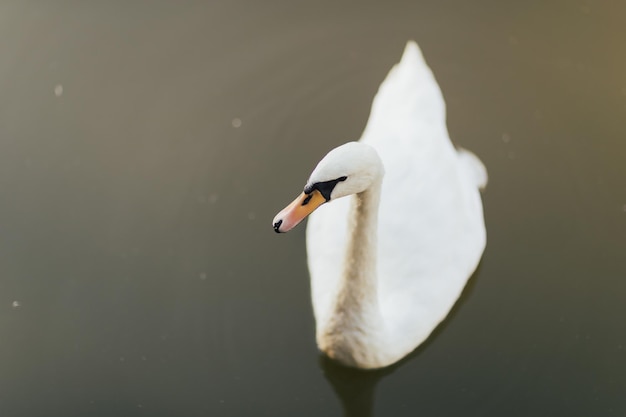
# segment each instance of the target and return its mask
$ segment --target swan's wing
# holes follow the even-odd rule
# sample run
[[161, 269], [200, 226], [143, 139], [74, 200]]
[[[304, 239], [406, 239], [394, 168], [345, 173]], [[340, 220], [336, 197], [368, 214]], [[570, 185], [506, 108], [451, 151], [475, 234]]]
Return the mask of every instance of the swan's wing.
[[[406, 176], [391, 169], [389, 175], [390, 182], [384, 184], [379, 214], [378, 264], [380, 300], [383, 315], [394, 328], [391, 333], [402, 335], [414, 335], [413, 343], [419, 343], [425, 339], [440, 321], [444, 319], [460, 295], [467, 281], [476, 267], [485, 246], [486, 236], [479, 192], [474, 181], [468, 180], [457, 158], [450, 159], [440, 156], [428, 161], [430, 169], [425, 169], [427, 161], [419, 168], [409, 170]], [[417, 177], [411, 174], [417, 172], [421, 175]]]
[[400, 63], [395, 66], [381, 86], [372, 106], [372, 112], [361, 140], [377, 148], [386, 169], [380, 205], [378, 263], [381, 308], [387, 321], [394, 326], [393, 333], [401, 335], [412, 334], [413, 338], [399, 337], [398, 343], [407, 343], [407, 349], [412, 349], [411, 344], [421, 343], [448, 313], [460, 295], [468, 279], [476, 267], [485, 246], [485, 232], [481, 202], [478, 187], [486, 183], [487, 173], [479, 159], [467, 151], [457, 152], [452, 144], [446, 127], [444, 99], [436, 80], [415, 43], [409, 42]]

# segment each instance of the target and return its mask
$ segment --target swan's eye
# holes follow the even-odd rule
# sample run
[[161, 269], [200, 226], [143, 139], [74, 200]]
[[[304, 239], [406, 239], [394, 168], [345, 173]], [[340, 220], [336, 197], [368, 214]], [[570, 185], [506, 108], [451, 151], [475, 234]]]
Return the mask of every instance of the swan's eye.
[[[310, 195], [314, 190], [318, 190], [322, 195], [326, 201], [330, 201], [332, 191], [338, 183], [346, 180], [348, 176], [343, 176], [334, 180], [319, 182], [309, 185], [304, 188], [304, 193]], [[308, 197], [303, 201], [303, 205], [308, 202]]]

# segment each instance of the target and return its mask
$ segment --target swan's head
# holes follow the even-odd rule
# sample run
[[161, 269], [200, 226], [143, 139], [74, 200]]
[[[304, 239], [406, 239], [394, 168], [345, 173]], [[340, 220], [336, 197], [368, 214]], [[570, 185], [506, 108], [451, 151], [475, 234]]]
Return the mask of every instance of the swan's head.
[[384, 172], [382, 163], [377, 153], [371, 146], [356, 142], [349, 142], [330, 151], [318, 164], [311, 174], [303, 191], [293, 202], [275, 216], [273, 220], [273, 228], [278, 233], [289, 231], [322, 204], [348, 195], [360, 193], [366, 190], [374, 183], [381, 180]]

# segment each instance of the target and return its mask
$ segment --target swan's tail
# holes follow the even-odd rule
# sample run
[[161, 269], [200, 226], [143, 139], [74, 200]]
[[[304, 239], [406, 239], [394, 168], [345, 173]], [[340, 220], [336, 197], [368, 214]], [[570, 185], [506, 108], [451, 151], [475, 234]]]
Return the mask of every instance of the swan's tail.
[[488, 180], [488, 176], [487, 171], [484, 165], [476, 155], [469, 151], [461, 148], [458, 148], [458, 154], [459, 160], [466, 175], [473, 179], [477, 187], [482, 190], [486, 187]]

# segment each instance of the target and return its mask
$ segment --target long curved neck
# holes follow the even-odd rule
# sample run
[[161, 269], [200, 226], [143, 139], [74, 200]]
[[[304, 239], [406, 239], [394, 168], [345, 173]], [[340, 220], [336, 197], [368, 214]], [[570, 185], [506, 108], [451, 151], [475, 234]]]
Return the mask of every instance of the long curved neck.
[[377, 283], [377, 237], [378, 215], [381, 187], [381, 181], [377, 181], [364, 192], [354, 195], [348, 217], [349, 221], [348, 230], [348, 243], [345, 256], [345, 263], [337, 300], [338, 304], [349, 303], [351, 308], [362, 313], [373, 308], [378, 312]]
[[377, 354], [380, 350], [376, 343], [385, 339], [381, 334], [385, 329], [378, 301], [377, 252], [377, 235], [378, 213], [382, 178], [365, 191], [353, 196], [349, 213], [348, 238], [344, 268], [337, 291], [331, 320], [322, 339], [325, 351], [331, 356], [347, 364], [372, 364], [378, 361]]

